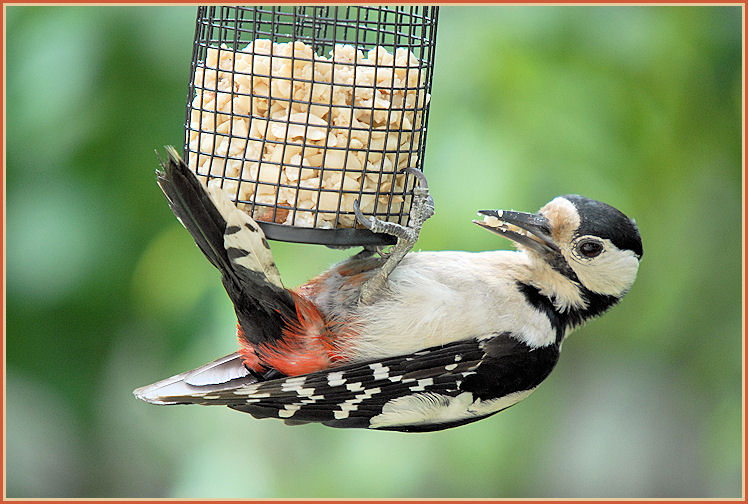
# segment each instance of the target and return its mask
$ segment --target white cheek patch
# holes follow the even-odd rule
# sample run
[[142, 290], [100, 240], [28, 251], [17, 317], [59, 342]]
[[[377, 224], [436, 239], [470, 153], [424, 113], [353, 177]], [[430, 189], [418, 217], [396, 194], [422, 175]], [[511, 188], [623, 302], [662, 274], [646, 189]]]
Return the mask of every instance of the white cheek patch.
[[620, 297], [629, 290], [635, 279], [638, 271], [639, 261], [632, 250], [620, 250], [607, 239], [603, 241], [606, 248], [601, 255], [593, 259], [588, 260], [572, 257], [569, 262], [579, 279], [585, 287], [594, 292], [601, 294]]

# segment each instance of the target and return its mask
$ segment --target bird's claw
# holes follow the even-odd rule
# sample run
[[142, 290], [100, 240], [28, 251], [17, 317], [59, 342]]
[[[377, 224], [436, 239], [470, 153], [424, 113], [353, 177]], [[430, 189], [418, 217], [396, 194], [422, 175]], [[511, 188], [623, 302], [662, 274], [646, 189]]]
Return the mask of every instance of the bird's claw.
[[417, 183], [414, 187], [413, 192], [413, 199], [410, 212], [409, 227], [413, 228], [417, 228], [419, 232], [424, 222], [434, 214], [434, 209], [435, 205], [432, 197], [429, 192], [427, 180], [423, 172], [412, 167], [408, 167], [400, 171], [413, 175]]
[[353, 204], [354, 209], [354, 213], [357, 221], [362, 225], [368, 229], [371, 229], [374, 224], [374, 218], [368, 218], [362, 213], [360, 209], [359, 200], [355, 200]]
[[416, 243], [420, 233], [423, 223], [434, 214], [434, 202], [428, 191], [428, 184], [425, 176], [421, 171], [410, 167], [408, 167], [400, 171], [413, 175], [417, 182], [413, 190], [413, 197], [407, 226], [392, 222], [383, 221], [375, 217], [367, 217], [361, 212], [358, 200], [354, 201], [354, 211], [357, 221], [362, 225], [373, 232], [389, 234], [397, 238], [397, 243], [390, 248], [389, 252], [385, 254], [380, 252], [385, 261], [374, 276], [369, 279], [362, 287], [359, 299], [362, 303], [369, 303], [384, 286], [389, 275]]
[[412, 167], [407, 167], [400, 170], [400, 173], [405, 173], [410, 174], [414, 176], [418, 183], [418, 188], [428, 191], [428, 183], [426, 178], [422, 171]]
[[417, 182], [413, 190], [413, 198], [409, 214], [408, 225], [404, 226], [394, 222], [384, 221], [373, 216], [369, 217], [365, 216], [360, 208], [359, 200], [355, 200], [353, 206], [356, 219], [361, 225], [375, 233], [387, 233], [401, 240], [411, 241], [411, 248], [417, 239], [424, 222], [434, 214], [434, 201], [429, 193], [427, 180], [422, 171], [411, 167], [407, 167], [398, 172], [412, 174]]

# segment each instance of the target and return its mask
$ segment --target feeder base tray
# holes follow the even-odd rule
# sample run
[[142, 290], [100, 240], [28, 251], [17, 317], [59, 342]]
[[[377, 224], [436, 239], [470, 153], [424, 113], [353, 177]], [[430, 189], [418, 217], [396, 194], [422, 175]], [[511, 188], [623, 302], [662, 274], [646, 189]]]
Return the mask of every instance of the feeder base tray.
[[325, 229], [293, 227], [286, 225], [257, 221], [268, 239], [280, 241], [300, 243], [309, 243], [340, 247], [373, 246], [383, 246], [395, 244], [397, 240], [394, 236], [383, 233], [374, 233], [366, 229]]

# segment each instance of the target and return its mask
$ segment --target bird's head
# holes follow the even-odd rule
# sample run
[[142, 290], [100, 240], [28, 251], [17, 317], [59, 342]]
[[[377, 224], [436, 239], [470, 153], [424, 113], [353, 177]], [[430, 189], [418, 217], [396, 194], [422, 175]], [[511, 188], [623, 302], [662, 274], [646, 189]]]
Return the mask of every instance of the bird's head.
[[541, 208], [537, 214], [499, 210], [485, 210], [478, 212], [485, 217], [483, 221], [473, 221], [480, 226], [515, 242], [521, 250], [538, 257], [567, 278], [596, 293], [619, 298], [628, 291], [634, 281], [643, 252], [641, 237], [634, 221], [610, 205], [578, 195], [558, 196]]

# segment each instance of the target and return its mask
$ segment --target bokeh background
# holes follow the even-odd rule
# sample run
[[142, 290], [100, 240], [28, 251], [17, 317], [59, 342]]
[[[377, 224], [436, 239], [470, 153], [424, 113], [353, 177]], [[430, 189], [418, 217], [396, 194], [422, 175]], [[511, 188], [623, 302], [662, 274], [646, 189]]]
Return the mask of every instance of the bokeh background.
[[[8, 497], [735, 497], [741, 495], [741, 11], [740, 7], [444, 7], [441, 11], [426, 165], [438, 212], [424, 228], [417, 248], [483, 250], [512, 246], [469, 223], [478, 208], [536, 209], [557, 194], [576, 192], [609, 202], [637, 220], [643, 236], [645, 252], [638, 279], [628, 297], [609, 314], [578, 331], [566, 342], [560, 363], [548, 380], [525, 402], [485, 421], [439, 433], [411, 434], [332, 429], [314, 425], [289, 427], [222, 408], [150, 406], [133, 398], [131, 390], [235, 350], [233, 313], [216, 273], [172, 215], [156, 185], [154, 147], [181, 143], [195, 7], [6, 7], [7, 93], [6, 478]], [[272, 243], [286, 285], [298, 285], [347, 254], [321, 246]]]

